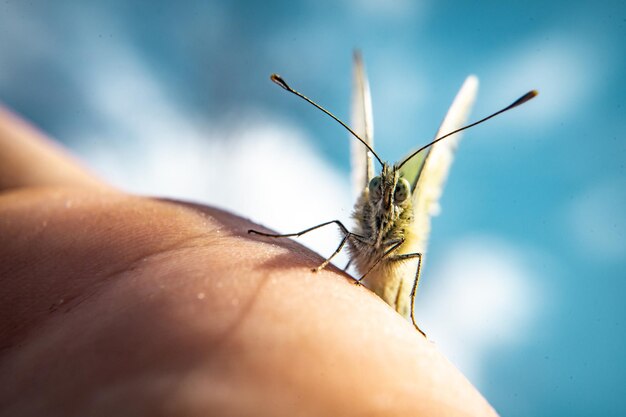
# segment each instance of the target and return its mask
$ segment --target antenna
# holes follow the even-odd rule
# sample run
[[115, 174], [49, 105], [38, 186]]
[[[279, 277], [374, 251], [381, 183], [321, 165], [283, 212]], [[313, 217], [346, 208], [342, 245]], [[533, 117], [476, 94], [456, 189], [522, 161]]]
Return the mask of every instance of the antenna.
[[368, 144], [360, 137], [349, 127], [343, 122], [335, 116], [330, 112], [307, 97], [297, 91], [293, 89], [285, 82], [283, 78], [276, 74], [272, 74], [270, 77], [271, 81], [278, 85], [282, 88], [291, 93], [301, 98], [314, 106], [325, 113], [336, 121], [340, 124], [347, 130], [357, 139], [366, 146], [366, 147], [374, 156], [382, 166], [384, 164], [380, 157], [376, 153], [369, 144]]
[[436, 139], [420, 148], [404, 159], [396, 168], [398, 169], [400, 168], [413, 157], [422, 151], [430, 147], [436, 143], [454, 134], [472, 127], [482, 123], [498, 115], [514, 108], [530, 100], [538, 95], [538, 90], [532, 90], [527, 93], [508, 106], [486, 117], [475, 122], [455, 130], [444, 135]]

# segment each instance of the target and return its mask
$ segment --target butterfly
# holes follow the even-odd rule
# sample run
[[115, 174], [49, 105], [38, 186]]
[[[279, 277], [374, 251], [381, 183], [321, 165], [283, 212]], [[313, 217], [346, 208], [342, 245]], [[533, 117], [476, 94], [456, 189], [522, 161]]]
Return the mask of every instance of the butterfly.
[[[361, 56], [357, 51], [354, 57], [352, 111], [352, 128], [347, 125], [327, 110], [291, 87], [277, 74], [271, 74], [271, 80], [284, 89], [310, 103], [338, 122], [359, 141], [351, 141], [352, 182], [354, 190], [358, 197], [353, 210], [354, 229], [350, 230], [338, 220], [329, 221], [296, 233], [284, 234], [271, 234], [253, 230], [247, 232], [273, 238], [297, 237], [316, 229], [333, 224], [339, 227], [343, 237], [335, 252], [312, 271], [321, 271], [346, 245], [352, 262], [360, 276], [354, 283], [363, 284], [374, 292], [401, 315], [410, 320], [416, 329], [425, 336], [416, 321], [414, 307], [425, 252], [430, 231], [431, 217], [439, 211], [438, 204], [460, 137], [460, 132], [524, 103], [537, 95], [537, 91], [532, 90], [508, 106], [474, 123], [464, 126], [476, 97], [478, 89], [478, 79], [471, 75], [466, 79], [453, 101], [433, 141], [410, 153], [400, 161], [392, 164], [383, 161], [373, 149], [373, 129], [372, 106], [369, 84]], [[374, 158], [381, 166], [379, 174], [375, 175]]]

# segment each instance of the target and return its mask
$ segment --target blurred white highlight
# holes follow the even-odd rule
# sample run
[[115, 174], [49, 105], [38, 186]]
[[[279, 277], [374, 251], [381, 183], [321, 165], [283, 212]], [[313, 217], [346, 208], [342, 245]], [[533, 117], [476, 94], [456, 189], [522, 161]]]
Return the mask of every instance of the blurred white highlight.
[[[339, 219], [345, 222], [349, 219], [351, 206], [348, 176], [343, 176], [317, 155], [306, 135], [299, 130], [265, 116], [241, 116], [236, 125], [223, 129], [198, 125], [189, 115], [185, 115], [170, 102], [150, 74], [132, 54], [115, 51], [115, 56], [109, 56], [94, 68], [87, 83], [91, 86], [93, 105], [112, 128], [107, 137], [77, 142], [90, 144], [78, 150], [93, 168], [112, 183], [133, 192], [191, 200], [215, 205], [245, 216], [281, 233], [296, 232], [326, 221]], [[323, 254], [331, 254], [340, 240], [336, 227], [329, 226], [323, 230], [309, 234], [299, 240]], [[344, 265], [347, 261], [344, 255], [337, 258], [338, 265]], [[116, 146], [121, 138], [129, 138], [123, 146]], [[107, 63], [115, 63], [115, 70], [107, 68]]]
[[488, 80], [484, 83], [482, 103], [498, 103], [507, 104], [513, 96], [522, 94], [532, 89], [537, 89], [541, 96], [525, 107], [524, 112], [517, 112], [515, 117], [505, 118], [506, 122], [514, 127], [545, 129], [549, 125], [558, 126], [565, 116], [570, 117], [573, 112], [585, 108], [588, 98], [594, 90], [599, 81], [598, 77], [604, 69], [597, 63], [605, 61], [599, 57], [599, 51], [587, 42], [572, 43], [568, 36], [555, 33], [546, 33], [538, 39], [531, 39], [524, 44], [511, 48], [511, 53], [498, 55], [499, 60], [492, 64], [493, 71], [482, 79]]
[[450, 246], [445, 253], [439, 253], [437, 257], [438, 262], [428, 269], [429, 297], [417, 297], [416, 314], [429, 336], [448, 357], [457, 366], [477, 385], [481, 385], [482, 371], [487, 362], [489, 354], [500, 348], [520, 343], [530, 331], [531, 324], [542, 308], [543, 293], [536, 284], [541, 280], [531, 268], [534, 259], [530, 254], [506, 241], [489, 236], [466, 237]]

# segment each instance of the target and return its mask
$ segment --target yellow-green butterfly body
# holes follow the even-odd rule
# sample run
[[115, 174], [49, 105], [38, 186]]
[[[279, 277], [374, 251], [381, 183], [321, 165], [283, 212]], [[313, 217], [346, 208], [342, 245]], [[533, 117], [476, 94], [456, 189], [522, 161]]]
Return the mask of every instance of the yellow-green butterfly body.
[[[362, 282], [402, 315], [409, 318], [412, 312], [412, 304], [421, 265], [430, 229], [430, 217], [438, 212], [438, 202], [461, 134], [457, 133], [443, 141], [434, 144], [425, 152], [410, 154], [408, 158], [393, 165], [384, 163], [380, 175], [374, 176], [372, 153], [356, 141], [352, 141], [352, 151], [353, 189], [360, 194], [356, 203], [353, 215], [356, 225], [353, 234], [369, 238], [366, 243], [354, 238], [348, 241], [351, 259], [359, 273], [365, 275]], [[373, 148], [373, 124], [369, 87], [361, 59], [357, 54], [355, 58], [352, 115], [352, 126], [355, 132]], [[475, 76], [469, 76], [456, 97], [435, 137], [440, 137], [461, 127], [466, 121], [477, 93], [478, 82]]]
[[413, 229], [415, 219], [409, 184], [393, 166], [384, 165], [380, 176], [374, 177], [371, 182], [372, 186], [365, 189], [355, 204], [353, 216], [356, 225], [353, 231], [356, 235], [367, 237], [365, 241], [354, 239], [347, 241], [351, 260], [360, 274], [365, 275], [362, 282], [402, 315], [407, 317], [410, 312], [410, 295], [417, 273], [417, 264], [419, 257], [415, 255], [415, 262], [399, 257], [416, 253], [412, 249], [420, 238]]

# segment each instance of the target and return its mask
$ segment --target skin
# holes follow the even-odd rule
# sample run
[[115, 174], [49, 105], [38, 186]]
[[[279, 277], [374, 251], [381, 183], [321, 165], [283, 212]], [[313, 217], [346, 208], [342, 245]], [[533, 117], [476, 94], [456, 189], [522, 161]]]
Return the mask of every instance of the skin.
[[250, 228], [260, 228], [245, 219], [211, 207], [125, 194], [95, 178], [43, 135], [0, 108], [0, 362], [0, 415], [5, 416], [171, 416], [405, 416], [488, 416], [496, 414], [476, 389], [410, 324], [366, 288], [354, 285], [351, 278], [332, 266], [314, 275], [311, 270], [322, 258], [291, 240], [274, 240], [245, 233]]

